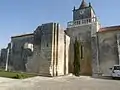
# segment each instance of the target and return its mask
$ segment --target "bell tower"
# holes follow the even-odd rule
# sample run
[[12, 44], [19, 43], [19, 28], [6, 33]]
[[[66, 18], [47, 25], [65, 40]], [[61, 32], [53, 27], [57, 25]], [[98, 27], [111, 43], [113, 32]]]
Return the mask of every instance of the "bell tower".
[[[95, 38], [95, 39], [96, 41], [96, 36], [96, 32], [99, 30], [100, 26], [95, 13], [93, 8], [90, 2], [89, 4], [84, 1], [86, 0], [82, 0], [82, 1], [79, 7], [78, 8], [74, 7], [73, 12], [73, 20], [68, 22], [67, 24], [67, 28], [66, 32], [68, 36], [69, 35], [71, 39], [70, 48], [70, 55], [69, 55], [70, 57], [69, 62], [70, 60], [69, 65], [69, 72], [74, 72], [74, 65], [73, 65], [75, 53], [73, 51], [75, 50], [74, 46], [76, 37], [77, 39], [77, 40], [80, 44], [80, 50], [79, 48], [80, 54], [80, 71], [82, 75], [92, 75], [93, 72], [97, 72], [96, 71], [92, 69], [92, 61], [97, 60], [93, 58], [92, 55], [93, 52], [92, 52], [94, 49], [95, 52], [94, 48], [98, 48], [96, 47], [94, 47], [93, 42], [92, 40], [91, 42], [91, 38]], [[94, 66], [97, 68], [95, 64]], [[95, 41], [95, 43], [97, 42]], [[96, 55], [97, 57], [97, 54]]]
[[77, 10], [76, 7], [74, 7], [73, 12], [73, 21], [85, 19], [91, 18], [95, 17], [95, 13], [93, 7], [92, 9], [91, 3], [88, 4], [84, 1], [86, 0], [82, 0], [81, 4]]

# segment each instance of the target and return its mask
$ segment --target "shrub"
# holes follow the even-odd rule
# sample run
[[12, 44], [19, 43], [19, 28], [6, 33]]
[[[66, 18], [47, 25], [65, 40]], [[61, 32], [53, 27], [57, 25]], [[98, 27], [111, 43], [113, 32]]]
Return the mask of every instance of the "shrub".
[[26, 76], [22, 74], [16, 74], [13, 78], [17, 79], [21, 79], [26, 78]]
[[80, 74], [80, 56], [79, 45], [80, 47], [78, 40], [77, 42], [77, 38], [75, 39], [74, 50], [74, 64], [73, 62], [74, 66], [74, 74], [75, 76], [79, 76]]

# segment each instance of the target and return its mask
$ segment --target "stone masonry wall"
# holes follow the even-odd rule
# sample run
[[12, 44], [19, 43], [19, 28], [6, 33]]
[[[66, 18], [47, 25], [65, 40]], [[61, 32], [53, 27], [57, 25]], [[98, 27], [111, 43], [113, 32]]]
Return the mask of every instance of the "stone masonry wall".
[[65, 36], [65, 43], [66, 41], [65, 46], [65, 58], [64, 69], [64, 73], [67, 74], [69, 73], [69, 61], [70, 57], [69, 59], [70, 46], [70, 37], [66, 35]]
[[27, 65], [28, 69], [28, 72], [37, 73], [41, 75], [47, 76], [51, 76], [50, 69], [52, 54], [52, 42], [53, 28], [53, 24], [51, 23], [47, 24], [43, 24], [37, 28], [35, 32], [34, 33], [34, 45], [33, 58], [32, 56], [30, 63], [29, 61]]
[[80, 63], [81, 67], [81, 74], [91, 74], [92, 73], [91, 69], [92, 71], [91, 64], [91, 59], [92, 61], [91, 52], [92, 54], [91, 49], [91, 32], [92, 26], [90, 23], [89, 25], [85, 25], [71, 28], [67, 28], [66, 32], [69, 37], [70, 35], [71, 40], [70, 43], [70, 60], [69, 64], [70, 68], [69, 66], [69, 72], [73, 72], [73, 68], [74, 54], [74, 41], [76, 37], [77, 37], [77, 38], [82, 45], [83, 43], [84, 51], [84, 58], [80, 61], [81, 65]]
[[13, 67], [11, 68], [16, 71], [26, 71], [26, 69], [27, 57], [32, 55], [32, 51], [28, 49], [24, 49], [25, 42], [26, 43], [33, 43], [33, 35], [27, 35], [27, 36], [13, 37], [11, 38], [12, 48], [10, 54], [11, 52], [11, 55], [10, 60], [11, 58], [10, 63], [12, 65], [8, 65]]
[[110, 69], [113, 65], [118, 64], [119, 64], [118, 48], [117, 43], [117, 34], [120, 33], [120, 31], [114, 30], [116, 31], [110, 31], [102, 32], [98, 33], [99, 47], [99, 58], [100, 70], [102, 74], [103, 72], [103, 75], [108, 75], [106, 76], [110, 75], [110, 71], [111, 73]]

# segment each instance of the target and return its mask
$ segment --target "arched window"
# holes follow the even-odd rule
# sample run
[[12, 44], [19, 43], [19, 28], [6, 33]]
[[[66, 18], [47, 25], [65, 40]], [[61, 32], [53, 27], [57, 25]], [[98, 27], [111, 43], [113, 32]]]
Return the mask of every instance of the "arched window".
[[48, 44], [47, 42], [47, 46], [48, 48]]
[[80, 57], [83, 61], [84, 57], [84, 46], [82, 44], [80, 47], [80, 56], [82, 57]]

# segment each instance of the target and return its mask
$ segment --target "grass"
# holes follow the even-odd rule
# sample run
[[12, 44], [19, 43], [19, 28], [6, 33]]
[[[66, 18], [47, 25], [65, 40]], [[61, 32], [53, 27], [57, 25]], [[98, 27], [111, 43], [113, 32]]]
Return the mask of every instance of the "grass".
[[14, 72], [8, 71], [0, 70], [0, 77], [12, 78], [19, 79], [23, 79], [36, 76], [35, 74], [31, 74], [18, 72]]

